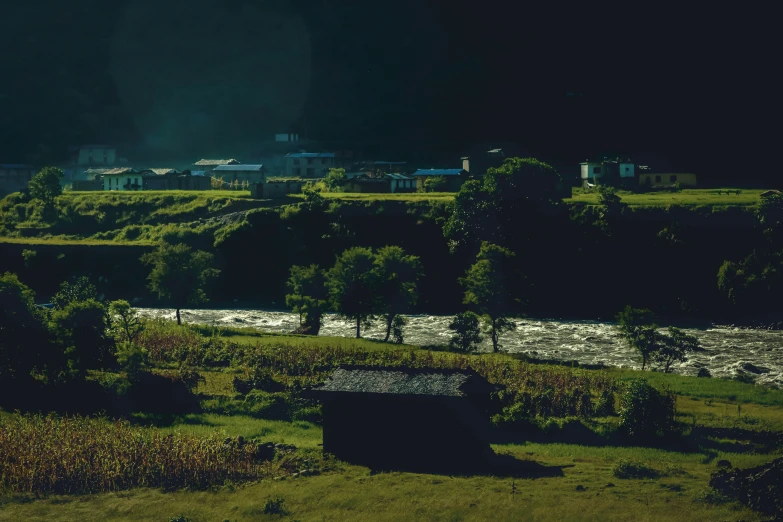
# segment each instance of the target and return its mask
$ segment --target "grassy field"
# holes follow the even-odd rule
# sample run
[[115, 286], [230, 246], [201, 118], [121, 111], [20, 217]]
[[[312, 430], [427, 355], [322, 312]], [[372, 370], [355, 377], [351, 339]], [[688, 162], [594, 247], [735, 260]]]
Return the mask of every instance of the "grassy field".
[[[376, 472], [364, 467], [342, 463], [319, 476], [259, 481], [242, 485], [228, 483], [206, 491], [165, 491], [148, 489], [80, 496], [53, 495], [37, 499], [24, 495], [0, 496], [0, 520], [165, 520], [182, 514], [193, 522], [209, 521], [292, 520], [308, 521], [409, 520], [477, 521], [488, 520], [642, 521], [765, 520], [756, 513], [712, 494], [705, 486], [719, 459], [728, 459], [736, 468], [760, 465], [780, 455], [780, 451], [763, 452], [718, 438], [693, 449], [612, 446], [553, 442], [527, 442], [493, 445], [495, 452], [513, 457], [521, 465], [518, 473], [463, 476], [398, 472]], [[260, 437], [265, 440], [294, 444], [303, 448], [317, 448], [321, 440], [320, 428], [304, 423], [292, 423], [210, 415], [186, 415], [166, 419], [158, 416], [137, 416], [133, 422], [158, 426], [163, 430], [205, 434], [219, 429], [228, 436]], [[644, 470], [646, 478], [620, 478], [617, 474], [621, 463]], [[264, 513], [266, 501], [281, 498], [284, 516]], [[710, 407], [699, 401], [689, 401], [690, 410], [703, 413]], [[768, 407], [763, 407], [758, 413], [763, 416]], [[736, 422], [727, 418], [723, 424]]]
[[[684, 189], [679, 192], [656, 192], [637, 194], [620, 191], [619, 195], [622, 202], [634, 206], [662, 206], [673, 205], [696, 206], [750, 206], [758, 204], [760, 200], [760, 194], [765, 191], [758, 189], [748, 190], [742, 189], [739, 194], [735, 194], [738, 189], [726, 188], [716, 189]], [[598, 204], [598, 193], [579, 193], [575, 190], [573, 197], [563, 201], [568, 203]]]
[[184, 190], [163, 190], [159, 191], [147, 190], [138, 192], [134, 191], [69, 191], [63, 192], [63, 196], [68, 197], [90, 195], [88, 196], [101, 195], [105, 196], [108, 195], [122, 197], [168, 196], [185, 197], [212, 197], [235, 198], [250, 198], [250, 190], [216, 190], [198, 191], [194, 190], [190, 191]]
[[[454, 198], [455, 193], [451, 192], [433, 193], [342, 193], [334, 192], [332, 193], [321, 193], [325, 198], [330, 199], [355, 200], [380, 200], [403, 201], [451, 200]], [[304, 199], [304, 194], [292, 194], [290, 197]]]
[[[431, 473], [385, 472], [343, 462], [330, 462], [318, 476], [218, 483], [205, 490], [164, 490], [142, 488], [88, 495], [34, 495], [0, 491], [0, 520], [165, 520], [182, 515], [191, 521], [308, 520], [460, 520], [567, 520], [678, 520], [765, 520], [760, 515], [711, 491], [707, 484], [719, 461], [727, 460], [736, 468], [758, 466], [783, 455], [783, 391], [739, 382], [620, 369], [598, 370], [571, 369], [550, 365], [530, 365], [532, 371], [576, 372], [600, 379], [644, 378], [659, 387], [667, 386], [675, 393], [680, 436], [640, 445], [618, 437], [610, 429], [617, 426], [619, 417], [591, 417], [537, 418], [538, 427], [495, 432], [493, 451], [514, 464], [514, 471], [498, 468], [485, 474], [454, 475]], [[301, 452], [320, 455], [323, 432], [319, 425], [299, 420], [272, 420], [255, 415], [206, 413], [157, 414], [137, 412], [128, 416], [133, 427], [164, 435], [207, 437], [238, 437], [295, 445]], [[150, 323], [150, 335], [162, 338], [166, 333], [192, 344], [194, 336], [217, 338], [280, 353], [293, 376], [298, 365], [290, 358], [336, 348], [376, 353], [401, 347], [360, 339], [265, 334], [252, 328], [216, 328], [208, 326], [179, 326], [158, 320]], [[244, 401], [234, 388], [234, 379], [246, 370], [233, 366], [200, 368], [203, 379], [195, 390], [203, 405], [220, 399]], [[472, 364], [520, 363], [516, 358], [503, 354], [482, 354]], [[270, 514], [267, 500], [282, 499], [283, 514]], [[420, 357], [428, 357], [428, 349], [403, 346]], [[436, 359], [454, 355], [433, 351], [433, 367], [437, 367]], [[18, 414], [0, 411], [0, 419], [11, 419]], [[154, 370], [161, 373], [174, 371], [170, 365]], [[324, 363], [313, 357], [312, 369]], [[628, 470], [638, 473], [638, 478], [628, 478]]]

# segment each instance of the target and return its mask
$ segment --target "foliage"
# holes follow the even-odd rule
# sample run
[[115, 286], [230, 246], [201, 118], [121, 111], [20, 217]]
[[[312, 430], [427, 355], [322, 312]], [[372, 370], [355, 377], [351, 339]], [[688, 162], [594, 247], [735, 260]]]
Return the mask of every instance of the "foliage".
[[308, 267], [294, 266], [290, 267], [290, 275], [287, 285], [291, 292], [286, 297], [286, 305], [292, 308], [293, 312], [300, 314], [300, 325], [312, 329], [317, 333], [323, 322], [323, 314], [328, 305], [329, 294], [326, 285], [326, 273], [317, 265], [313, 264]]
[[678, 328], [670, 327], [667, 334], [663, 334], [661, 345], [654, 355], [654, 360], [663, 366], [664, 372], [668, 373], [673, 362], [687, 362], [687, 356], [691, 353], [702, 350], [696, 337], [686, 334]]
[[661, 392], [642, 379], [633, 379], [625, 384], [620, 397], [620, 428], [630, 436], [640, 438], [667, 434], [674, 428], [675, 404], [675, 395], [667, 390]]
[[287, 513], [283, 507], [284, 499], [278, 497], [274, 499], [267, 499], [264, 504], [262, 512], [267, 515], [283, 515]]
[[150, 289], [161, 298], [170, 299], [177, 310], [177, 319], [181, 324], [180, 309], [185, 306], [201, 304], [208, 300], [204, 289], [209, 279], [217, 276], [221, 272], [212, 267], [214, 256], [208, 252], [200, 251], [193, 252], [190, 247], [183, 244], [174, 245], [163, 243], [158, 250], [141, 256], [142, 263], [152, 266], [152, 271], [148, 277]]
[[98, 300], [98, 295], [96, 287], [90, 281], [87, 276], [82, 276], [75, 279], [74, 283], [65, 282], [61, 283], [59, 290], [52, 299], [55, 308], [59, 309], [63, 309], [73, 302], [92, 300]]
[[321, 193], [323, 188], [317, 186], [311, 182], [307, 182], [302, 188], [302, 193], [304, 196], [306, 202], [312, 207], [319, 207], [323, 206], [325, 202], [324, 197]]
[[327, 285], [333, 308], [340, 316], [356, 322], [356, 338], [361, 337], [361, 325], [370, 323], [376, 314], [377, 306], [377, 290], [378, 286], [377, 273], [374, 269], [375, 257], [370, 248], [355, 247], [346, 250], [337, 258], [335, 264], [327, 273]]
[[407, 318], [400, 315], [396, 315], [393, 320], [391, 326], [391, 335], [392, 339], [395, 344], [404, 344], [404, 328], [408, 322]]
[[113, 364], [112, 358], [114, 345], [113, 340], [107, 334], [106, 310], [102, 304], [92, 298], [81, 301], [72, 301], [63, 308], [54, 310], [51, 315], [50, 324], [50, 329], [67, 361], [68, 369], [72, 376], [83, 375], [87, 370], [102, 368]]
[[323, 181], [324, 184], [327, 189], [327, 192], [338, 192], [341, 187], [346, 180], [345, 169], [341, 168], [331, 168], [328, 173], [325, 177]]
[[149, 355], [146, 349], [130, 342], [120, 342], [117, 347], [116, 358], [121, 371], [125, 372], [130, 381], [135, 381], [141, 372], [147, 368], [149, 364]]
[[62, 418], [36, 415], [0, 417], [0, 466], [3, 470], [0, 480], [0, 489], [19, 493], [66, 494], [117, 491], [137, 487], [162, 488], [205, 488], [228, 480], [237, 481], [275, 476], [298, 464], [294, 459], [276, 464], [258, 457], [266, 453], [260, 442], [254, 440], [228, 439], [215, 432], [206, 439], [179, 433], [166, 434], [158, 430], [134, 427], [122, 420], [112, 422], [76, 416]]
[[531, 211], [543, 211], [548, 212], [561, 200], [560, 189], [562, 179], [555, 169], [549, 165], [532, 158], [507, 158], [501, 167], [488, 169], [483, 180], [470, 180], [463, 184], [454, 201], [453, 211], [443, 228], [444, 235], [451, 243], [452, 249], [462, 246], [477, 245], [484, 241], [504, 245], [516, 234], [520, 223], [529, 218]]
[[108, 311], [112, 322], [112, 327], [118, 340], [133, 343], [143, 329], [143, 325], [136, 310], [125, 300], [115, 300], [110, 303]]
[[464, 303], [475, 307], [478, 313], [486, 317], [490, 336], [493, 346], [493, 351], [497, 352], [499, 348], [499, 336], [506, 331], [513, 330], [517, 327], [514, 322], [509, 320], [507, 316], [510, 312], [513, 299], [509, 292], [504, 275], [504, 269], [513, 255], [510, 251], [499, 246], [484, 242], [476, 259], [476, 263], [469, 268], [465, 276], [459, 280], [465, 291]]
[[441, 176], [429, 176], [424, 179], [423, 185], [424, 191], [428, 193], [440, 192], [446, 187], [447, 181], [445, 177]]
[[34, 292], [19, 280], [15, 274], [5, 273], [0, 278], [0, 382], [28, 375], [38, 366], [45, 365], [48, 342], [39, 309], [34, 305]]
[[612, 474], [617, 478], [624, 479], [655, 479], [661, 477], [661, 472], [642, 463], [626, 459], [620, 459], [615, 465], [612, 470]]
[[450, 340], [449, 345], [451, 349], [463, 352], [469, 352], [477, 350], [479, 343], [483, 340], [480, 334], [480, 317], [474, 312], [469, 311], [458, 313], [448, 326], [454, 333]]
[[642, 359], [642, 370], [644, 370], [658, 349], [660, 338], [658, 332], [658, 327], [652, 322], [653, 316], [649, 309], [637, 309], [627, 305], [622, 312], [619, 313], [616, 318], [621, 337], [625, 340], [629, 347], [639, 352]]
[[[406, 254], [400, 246], [384, 246], [377, 251], [373, 262], [377, 287], [377, 297], [380, 304], [378, 311], [386, 321], [386, 334], [385, 341], [388, 341], [397, 318], [400, 314], [409, 312], [418, 299], [418, 282], [422, 275], [421, 263], [418, 257]], [[397, 328], [401, 339], [404, 322], [397, 321]]]
[[783, 248], [783, 194], [773, 194], [762, 198], [756, 211], [756, 216], [766, 238], [774, 249], [779, 249]]
[[62, 194], [61, 181], [65, 175], [61, 169], [54, 167], [46, 167], [34, 175], [29, 183], [29, 189], [31, 198], [41, 201], [45, 208], [53, 208], [57, 196]]

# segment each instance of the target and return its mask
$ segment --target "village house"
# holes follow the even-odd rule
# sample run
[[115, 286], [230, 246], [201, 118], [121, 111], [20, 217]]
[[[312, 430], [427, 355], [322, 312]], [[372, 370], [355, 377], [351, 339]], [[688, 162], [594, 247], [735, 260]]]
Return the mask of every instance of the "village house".
[[241, 163], [235, 159], [201, 159], [192, 165], [191, 174], [195, 176], [211, 176], [211, 173], [216, 167], [226, 165], [237, 165]]
[[331, 168], [336, 168], [337, 166], [335, 153], [329, 152], [323, 152], [319, 153], [311, 152], [296, 152], [285, 155], [285, 177], [291, 177], [314, 178], [322, 178], [326, 176]]
[[437, 190], [445, 192], [457, 192], [465, 181], [470, 178], [469, 172], [464, 169], [419, 169], [411, 175], [417, 179], [417, 188], [423, 189], [425, 180], [429, 178], [441, 177], [445, 180], [445, 184]]
[[412, 192], [416, 192], [416, 180], [411, 176], [395, 173], [387, 173], [382, 175], [363, 173], [356, 174], [358, 175], [347, 176], [347, 180], [343, 185], [343, 192], [362, 193], [389, 193]]
[[653, 188], [660, 187], [671, 187], [677, 184], [683, 187], [693, 188], [697, 186], [697, 181], [696, 174], [692, 173], [654, 173], [646, 172], [639, 175], [639, 185]]
[[149, 170], [137, 170], [133, 168], [126, 167], [122, 167], [109, 170], [102, 173], [101, 177], [103, 181], [103, 190], [108, 191], [138, 191], [143, 190], [144, 186], [143, 181], [143, 175], [149, 173]]
[[36, 172], [35, 168], [29, 165], [23, 164], [0, 164], [0, 198], [8, 194], [21, 191], [28, 188], [28, 184]]
[[464, 469], [484, 463], [492, 453], [488, 440], [489, 425], [488, 400], [495, 387], [474, 371], [367, 367], [343, 367], [334, 371], [326, 382], [312, 391], [313, 396], [323, 403], [323, 450], [345, 461], [387, 469]]
[[613, 178], [619, 181], [621, 186], [627, 187], [636, 185], [636, 171], [635, 164], [629, 160], [618, 160], [591, 161], [587, 161], [580, 163], [580, 176], [582, 187], [587, 188], [591, 186], [602, 184], [607, 179]]
[[111, 166], [115, 164], [118, 160], [115, 146], [105, 145], [82, 145], [80, 146], [70, 147], [71, 159], [72, 164], [80, 166], [101, 165]]
[[238, 165], [221, 165], [214, 168], [211, 175], [212, 177], [223, 180], [224, 184], [248, 182], [249, 183], [262, 183], [266, 180], [267, 172], [264, 166], [260, 164], [254, 165], [236, 164]]

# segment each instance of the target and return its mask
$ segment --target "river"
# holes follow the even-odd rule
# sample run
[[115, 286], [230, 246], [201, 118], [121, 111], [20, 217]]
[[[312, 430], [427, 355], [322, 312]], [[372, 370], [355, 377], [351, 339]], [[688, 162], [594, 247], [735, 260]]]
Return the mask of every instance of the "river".
[[[502, 351], [527, 354], [538, 358], [577, 361], [581, 364], [601, 364], [620, 367], [639, 368], [640, 364], [635, 353], [622, 342], [613, 323], [592, 321], [576, 321], [517, 319], [517, 330], [501, 335]], [[743, 371], [754, 376], [757, 383], [783, 386], [783, 331], [755, 330], [716, 326], [704, 329], [683, 329], [687, 333], [697, 337], [705, 351], [692, 354], [687, 362], [675, 365], [675, 372], [693, 376], [702, 368], [707, 368], [714, 377], [732, 377]], [[251, 327], [272, 332], [292, 332], [298, 325], [298, 315], [288, 312], [232, 309], [181, 310], [183, 322], [224, 326]], [[452, 316], [407, 315], [409, 322], [404, 331], [406, 343], [416, 345], [447, 344], [451, 334], [447, 328]], [[326, 314], [321, 335], [354, 337], [355, 325], [330, 314]], [[141, 316], [175, 319], [175, 311], [171, 309], [139, 308]], [[383, 339], [385, 332], [379, 321], [374, 326], [362, 332], [364, 338]], [[491, 343], [485, 339], [482, 346], [483, 350], [491, 351]]]

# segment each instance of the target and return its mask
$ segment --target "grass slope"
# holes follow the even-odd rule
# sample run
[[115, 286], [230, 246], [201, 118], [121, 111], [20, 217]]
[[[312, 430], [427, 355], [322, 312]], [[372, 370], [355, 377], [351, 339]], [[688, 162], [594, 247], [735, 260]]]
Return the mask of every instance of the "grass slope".
[[[637, 194], [620, 191], [619, 195], [622, 202], [632, 206], [662, 206], [673, 205], [696, 206], [752, 206], [758, 204], [760, 200], [760, 194], [765, 191], [759, 189], [747, 190], [741, 190], [739, 194], [736, 194], [737, 189], [724, 188], [722, 189], [684, 189], [679, 192], [654, 192]], [[594, 192], [588, 193], [582, 193], [576, 190], [573, 197], [563, 200], [567, 203], [598, 204], [598, 193]]]

